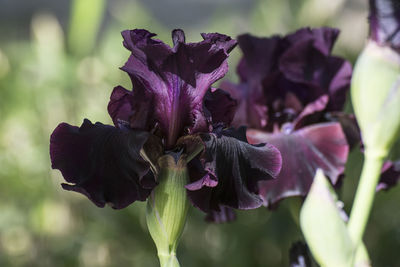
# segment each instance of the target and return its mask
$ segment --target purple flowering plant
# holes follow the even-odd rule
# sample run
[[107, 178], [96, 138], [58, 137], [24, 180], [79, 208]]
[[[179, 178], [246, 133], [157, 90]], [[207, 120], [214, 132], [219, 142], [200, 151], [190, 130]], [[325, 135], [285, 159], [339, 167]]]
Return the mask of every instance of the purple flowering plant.
[[221, 87], [241, 101], [232, 123], [234, 126], [241, 125], [248, 125], [247, 137], [250, 143], [267, 142], [273, 144], [281, 151], [283, 159], [282, 171], [274, 181], [260, 182], [260, 193], [265, 207], [275, 207], [281, 199], [292, 196], [305, 196], [311, 186], [316, 170], [320, 167], [331, 180], [332, 184], [338, 183], [343, 173], [349, 149], [348, 140], [337, 118], [347, 116], [341, 112], [349, 89], [352, 70], [350, 63], [342, 58], [332, 55], [331, 50], [340, 31], [330, 28], [324, 28], [314, 29], [304, 28], [283, 37], [275, 36], [267, 38], [260, 38], [246, 34], [238, 37], [238, 43], [243, 52], [243, 57], [240, 62], [237, 70], [241, 82], [237, 85], [227, 82], [223, 83]]
[[[205, 213], [209, 222], [225, 222], [235, 219], [234, 209], [247, 210], [264, 206], [270, 209], [277, 208], [282, 200], [289, 197], [301, 197], [304, 201], [300, 214], [300, 226], [307, 244], [297, 243], [291, 251], [292, 266], [311, 266], [308, 248], [320, 266], [370, 266], [370, 260], [362, 240], [375, 192], [395, 185], [400, 176], [398, 161], [386, 161], [393, 145], [400, 135], [400, 92], [399, 88], [400, 66], [400, 3], [393, 0], [370, 0], [370, 37], [356, 64], [354, 74], [350, 62], [331, 53], [340, 31], [332, 28], [303, 28], [284, 36], [258, 37], [247, 34], [238, 36], [237, 41], [219, 33], [202, 34], [203, 41], [187, 44], [183, 30], [172, 30], [172, 47], [155, 38], [155, 34], [142, 29], [122, 31], [123, 45], [132, 53], [121, 69], [129, 75], [132, 85], [131, 91], [120, 86], [113, 88], [107, 110], [115, 126], [94, 123], [85, 119], [80, 127], [61, 122], [50, 136], [50, 155], [52, 168], [60, 170], [66, 182], [62, 184], [63, 189], [83, 194], [99, 207], [109, 205], [115, 209], [122, 209], [137, 201], [147, 201], [146, 219], [149, 231], [156, 245], [161, 266], [180, 266], [175, 252], [184, 227], [190, 203]], [[349, 217], [344, 213], [334, 189], [341, 185], [349, 151], [362, 142], [365, 160], [353, 207]], [[228, 72], [228, 55], [238, 45], [243, 55], [236, 69], [239, 77], [238, 85], [224, 80], [217, 89], [213, 85]], [[345, 114], [342, 109], [350, 92], [355, 114]]]
[[116, 127], [90, 122], [87, 118], [79, 128], [63, 122], [55, 129], [50, 138], [50, 152], [52, 167], [61, 171], [67, 183], [61, 185], [64, 189], [84, 194], [100, 208], [107, 204], [116, 209], [121, 209], [136, 201], [148, 200], [148, 227], [157, 247], [162, 266], [179, 265], [175, 256], [177, 241], [183, 229], [187, 208], [187, 198], [197, 207], [213, 217], [230, 216], [225, 215], [227, 208], [244, 209], [253, 209], [261, 206], [262, 200], [258, 193], [258, 181], [275, 178], [281, 169], [281, 153], [271, 144], [249, 144], [246, 139], [245, 128], [228, 128], [237, 104], [226, 92], [211, 87], [213, 83], [223, 77], [228, 70], [227, 59], [229, 52], [236, 46], [236, 41], [227, 36], [219, 34], [202, 34], [204, 41], [196, 43], [185, 43], [184, 31], [176, 30], [172, 31], [173, 48], [152, 37], [156, 35], [144, 30], [127, 30], [122, 33], [124, 46], [132, 53], [122, 69], [132, 80], [132, 91], [116, 86], [111, 94], [108, 111]]

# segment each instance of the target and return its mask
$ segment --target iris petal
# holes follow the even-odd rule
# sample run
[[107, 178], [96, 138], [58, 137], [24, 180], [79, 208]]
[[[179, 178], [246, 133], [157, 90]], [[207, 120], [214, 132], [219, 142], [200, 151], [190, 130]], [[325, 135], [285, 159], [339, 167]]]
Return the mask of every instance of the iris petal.
[[114, 89], [110, 97], [110, 101], [108, 105], [108, 111], [116, 127], [120, 127], [120, 124], [126, 125], [133, 129], [152, 129], [154, 126], [151, 121], [151, 117], [153, 113], [153, 100], [152, 95], [148, 93], [145, 89], [139, 86], [135, 86], [135, 94], [131, 91], [127, 90], [120, 86], [114, 87]]
[[[268, 180], [276, 177], [280, 170], [281, 166], [281, 157], [279, 152], [274, 146], [267, 144], [251, 145], [247, 143], [245, 133], [245, 128], [242, 128], [237, 131], [232, 129], [224, 130], [217, 134], [200, 134], [205, 146], [205, 151], [190, 165], [191, 169], [190, 177], [192, 183], [186, 186], [189, 197], [195, 206], [208, 213], [211, 211], [220, 211], [220, 206], [241, 209], [251, 209], [256, 208], [262, 205], [262, 200], [258, 195], [258, 182], [262, 180]], [[209, 184], [210, 180], [215, 182]]]
[[290, 134], [279, 133], [271, 134], [256, 130], [248, 130], [247, 136], [250, 143], [254, 143], [267, 142], [275, 146], [282, 153], [282, 169], [276, 180], [260, 182], [260, 194], [263, 198], [265, 207], [274, 207], [278, 202], [284, 198], [292, 196], [306, 196], [313, 181], [317, 168], [321, 168], [330, 179], [332, 184], [336, 184], [343, 173], [348, 154], [349, 148], [345, 136], [339, 123], [321, 123], [305, 127]]
[[295, 49], [294, 45], [298, 45], [304, 42], [310, 42], [311, 40], [311, 45], [317, 50], [321, 53], [327, 56], [331, 53], [332, 49], [337, 38], [339, 34], [339, 30], [337, 29], [326, 27], [319, 28], [313, 28], [315, 29], [307, 28], [302, 28], [293, 33], [290, 34], [284, 37], [285, 41], [289, 43], [290, 47]]
[[357, 145], [361, 144], [361, 133], [354, 114], [349, 114], [339, 111], [337, 112], [330, 112], [325, 114], [325, 117], [327, 121], [334, 122], [339, 122], [341, 125], [344, 132], [346, 136], [347, 141], [351, 150], [353, 148]]
[[180, 30], [173, 31], [174, 48], [172, 48], [160, 41], [152, 38], [156, 35], [143, 30], [122, 31], [125, 47], [131, 51], [131, 55], [122, 69], [130, 75], [133, 86], [133, 94], [135, 98], [144, 92], [154, 101], [152, 107], [154, 111], [149, 118], [149, 122], [144, 125], [152, 125], [157, 123], [166, 139], [167, 148], [171, 148], [179, 136], [183, 135], [185, 128], [189, 128], [190, 132], [208, 131], [207, 121], [203, 113], [203, 97], [212, 84], [224, 76], [228, 69], [227, 60], [228, 54], [237, 43], [229, 37], [219, 34], [202, 34], [204, 41], [197, 43], [185, 43], [184, 33]]
[[293, 127], [294, 129], [298, 129], [304, 126], [312, 124], [321, 121], [322, 113], [325, 109], [329, 100], [329, 98], [327, 95], [323, 95], [313, 102], [309, 103], [302, 111], [293, 122]]
[[256, 128], [261, 128], [265, 126], [267, 122], [267, 108], [266, 101], [262, 92], [262, 89], [258, 90], [258, 93], [246, 83], [243, 83], [238, 85], [231, 83], [227, 81], [223, 81], [220, 86], [222, 90], [226, 91], [238, 102], [236, 110], [232, 120], [232, 126], [237, 127], [244, 126]]
[[240, 62], [237, 70], [240, 78], [240, 85], [235, 85], [227, 82], [221, 83], [221, 88], [229, 92], [233, 98], [238, 100], [238, 109], [232, 123], [235, 127], [245, 125], [251, 128], [262, 129], [269, 131], [279, 131], [283, 124], [287, 122], [293, 122], [306, 106], [326, 95], [328, 99], [324, 112], [342, 110], [349, 87], [352, 70], [350, 63], [342, 58], [331, 55], [332, 49], [339, 33], [337, 29], [323, 27], [315, 29], [303, 28], [291, 34], [284, 36], [274, 36], [267, 38], [261, 38], [248, 35], [239, 36], [238, 43], [243, 52], [243, 57]]
[[332, 110], [339, 110], [343, 107], [346, 95], [350, 82], [352, 70], [350, 63], [342, 58], [331, 56], [331, 50], [339, 32], [336, 29], [324, 28], [318, 29], [302, 29], [286, 37], [294, 43], [286, 50], [280, 58], [279, 67], [285, 78], [295, 84], [289, 88], [285, 88], [297, 94], [303, 102], [310, 102], [324, 94], [328, 94], [330, 99], [328, 108]]
[[369, 0], [370, 10], [370, 14], [369, 18], [370, 22], [370, 38], [376, 42], [381, 45], [388, 45], [399, 52], [400, 52], [400, 5], [399, 1], [395, 0]]
[[284, 50], [284, 46], [282, 42], [282, 38], [279, 36], [273, 36], [269, 38], [261, 38], [252, 36], [248, 34], [238, 36], [238, 44], [243, 53], [243, 57], [239, 63], [237, 71], [242, 82], [255, 83], [259, 83], [268, 75], [278, 70], [277, 67], [279, 57]]
[[81, 193], [85, 195], [99, 207], [104, 207], [107, 202], [115, 209], [120, 209], [125, 207], [137, 200], [144, 201], [150, 193], [155, 184], [154, 178], [149, 171], [149, 165], [140, 156], [139, 151], [148, 138], [149, 133], [141, 131], [124, 130], [99, 123], [93, 124], [86, 118], [82, 125], [78, 127], [63, 123], [59, 124], [52, 134], [50, 140], [50, 155], [53, 169], [59, 169], [68, 184], [62, 184], [64, 189]]
[[248, 34], [238, 36], [238, 43], [243, 53], [243, 57], [238, 65], [237, 70], [242, 84], [237, 85], [227, 82], [221, 83], [221, 88], [231, 94], [233, 98], [239, 100], [239, 105], [232, 124], [234, 127], [245, 126], [258, 128], [266, 126], [267, 121], [267, 101], [263, 86], [265, 80], [271, 81], [276, 80], [278, 73], [278, 59], [283, 50], [282, 41], [279, 36], [274, 36], [270, 38], [260, 38], [252, 36]]
[[209, 118], [213, 124], [223, 123], [225, 126], [229, 126], [231, 123], [235, 114], [237, 107], [237, 101], [232, 98], [230, 94], [220, 89], [216, 89], [212, 88], [213, 89], [208, 90], [204, 98], [204, 106], [203, 108], [205, 112], [209, 112]]
[[113, 121], [115, 126], [118, 127], [120, 123], [124, 123], [128, 124], [133, 110], [132, 106], [133, 98], [132, 92], [131, 92], [120, 86], [114, 88], [112, 93], [110, 97], [110, 101], [108, 105], [108, 111]]

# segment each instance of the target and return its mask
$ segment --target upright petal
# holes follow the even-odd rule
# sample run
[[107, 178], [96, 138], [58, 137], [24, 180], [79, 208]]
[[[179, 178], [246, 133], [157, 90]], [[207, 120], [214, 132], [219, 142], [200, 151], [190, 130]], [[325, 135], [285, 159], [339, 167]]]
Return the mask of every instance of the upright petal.
[[192, 183], [186, 186], [190, 198], [195, 206], [208, 213], [211, 211], [221, 211], [219, 206], [241, 209], [251, 209], [259, 207], [262, 203], [262, 199], [258, 195], [258, 182], [262, 180], [268, 180], [276, 177], [280, 170], [281, 166], [281, 157], [279, 151], [271, 145], [267, 144], [251, 145], [247, 143], [245, 135], [245, 128], [242, 128], [237, 131], [231, 130], [224, 130], [217, 134], [200, 134], [205, 146], [205, 152], [198, 157], [196, 165], [190, 165], [190, 178]]
[[114, 88], [112, 93], [110, 97], [110, 101], [108, 105], [108, 110], [109, 114], [112, 119], [115, 126], [118, 127], [120, 123], [129, 124], [130, 117], [133, 112], [132, 102], [133, 102], [133, 93], [120, 86]]
[[304, 196], [308, 193], [317, 169], [321, 168], [330, 179], [332, 184], [336, 184], [339, 178], [343, 173], [348, 154], [349, 148], [344, 134], [339, 123], [321, 123], [306, 127], [289, 134], [280, 133], [272, 134], [256, 130], [248, 130], [247, 136], [250, 143], [268, 142], [278, 148], [282, 155], [282, 169], [276, 180], [260, 182], [260, 194], [264, 201], [264, 205], [268, 207], [273, 207], [281, 200], [287, 197], [296, 196]]
[[[227, 60], [228, 54], [237, 43], [229, 37], [219, 34], [201, 34], [204, 40], [198, 43], [185, 43], [184, 33], [180, 30], [174, 30], [172, 34], [174, 44], [173, 48], [153, 38], [155, 35], [144, 30], [132, 30], [122, 32], [125, 47], [131, 51], [131, 55], [122, 69], [130, 75], [132, 81], [134, 98], [144, 90], [154, 101], [152, 107], [154, 111], [151, 115], [149, 125], [159, 124], [163, 136], [166, 140], [167, 147], [171, 148], [175, 143], [178, 137], [183, 134], [186, 128], [190, 133], [208, 129], [207, 121], [203, 113], [203, 97], [212, 84], [224, 76], [228, 69]], [[142, 88], [137, 92], [135, 87]]]
[[[279, 67], [285, 78], [294, 84], [285, 89], [295, 93], [304, 104], [315, 100], [322, 95], [327, 94], [329, 95], [330, 102], [327, 107], [333, 110], [341, 110], [344, 104], [347, 92], [349, 88], [352, 70], [350, 63], [344, 59], [329, 55], [332, 47], [338, 33], [337, 29], [323, 28], [311, 30], [307, 29], [300, 30], [292, 35], [297, 35], [301, 34], [306, 36], [292, 41], [293, 43], [283, 54], [280, 58]], [[289, 36], [288, 39], [294, 39]], [[311, 34], [316, 32], [319, 34]]]
[[321, 80], [321, 84], [327, 83], [328, 92], [325, 92], [329, 95], [330, 99], [327, 107], [329, 111], [341, 111], [346, 101], [346, 97], [349, 90], [353, 70], [352, 66], [350, 62], [339, 57], [332, 56], [327, 59], [327, 63], [325, 67], [325, 74]]
[[277, 71], [277, 67], [279, 56], [283, 52], [285, 47], [282, 44], [281, 36], [274, 36], [267, 38], [261, 38], [253, 36], [249, 34], [245, 34], [238, 37], [238, 44], [243, 53], [243, 57], [240, 62], [237, 69], [241, 82], [247, 82], [251, 84], [259, 83], [267, 76], [273, 72]]
[[135, 93], [127, 90], [120, 86], [114, 87], [114, 89], [110, 97], [110, 100], [108, 106], [108, 111], [113, 121], [115, 126], [118, 127], [122, 124], [128, 126], [133, 129], [142, 129], [153, 130], [155, 124], [151, 120], [153, 113], [153, 96], [144, 90], [142, 87], [138, 86], [135, 87]]
[[321, 53], [327, 56], [331, 53], [334, 44], [339, 34], [339, 30], [337, 29], [325, 27], [315, 28], [314, 29], [308, 28], [302, 28], [293, 33], [290, 34], [284, 37], [284, 41], [288, 42], [289, 46], [293, 47], [306, 42], [306, 43], [310, 42], [313, 47]]
[[229, 126], [231, 123], [235, 114], [237, 107], [237, 101], [235, 100], [226, 92], [224, 90], [212, 88], [213, 89], [208, 90], [204, 98], [203, 102], [204, 106], [203, 108], [206, 114], [210, 119], [212, 124], [216, 124], [221, 123], [226, 126]]
[[227, 82], [221, 83], [221, 88], [231, 94], [234, 99], [238, 100], [239, 104], [232, 125], [235, 127], [244, 126], [262, 128], [267, 125], [267, 106], [268, 96], [265, 95], [265, 91], [263, 87], [263, 83], [274, 83], [279, 75], [278, 62], [280, 55], [285, 50], [280, 36], [274, 36], [267, 38], [260, 38], [247, 34], [238, 36], [238, 43], [243, 53], [243, 56], [237, 68], [238, 73], [240, 78], [241, 84], [237, 85]]
[[124, 130], [98, 123], [93, 124], [86, 118], [80, 127], [72, 126], [66, 123], [59, 124], [52, 134], [50, 140], [50, 155], [53, 169], [59, 169], [67, 182], [72, 184], [62, 184], [64, 189], [81, 193], [85, 195], [99, 207], [104, 207], [106, 203], [110, 203], [113, 208], [120, 209], [125, 207], [137, 200], [145, 201], [155, 183], [154, 178], [149, 172], [149, 165], [141, 157], [139, 153], [149, 134], [143, 131]]
[[251, 128], [262, 129], [273, 132], [280, 131], [282, 126], [286, 123], [292, 123], [302, 112], [304, 108], [326, 95], [328, 100], [323, 111], [337, 111], [342, 109], [345, 102], [347, 92], [349, 88], [352, 71], [350, 63], [342, 58], [331, 55], [332, 49], [339, 33], [337, 29], [323, 27], [314, 29], [304, 28], [285, 36], [273, 36], [269, 38], [260, 38], [249, 35], [241, 35], [238, 39], [238, 43], [243, 52], [243, 56], [238, 67], [238, 72], [241, 82], [238, 86], [227, 82], [221, 83], [221, 88], [229, 92], [234, 99], [238, 100], [238, 109], [233, 121], [233, 126], [246, 125]]
[[267, 108], [266, 101], [263, 94], [260, 90], [260, 94], [257, 94], [247, 83], [243, 83], [238, 85], [231, 83], [227, 81], [223, 81], [220, 86], [223, 90], [227, 92], [231, 95], [233, 99], [237, 101], [237, 106], [236, 111], [233, 115], [233, 118], [230, 124], [235, 127], [245, 126], [255, 128], [263, 128], [267, 123]]

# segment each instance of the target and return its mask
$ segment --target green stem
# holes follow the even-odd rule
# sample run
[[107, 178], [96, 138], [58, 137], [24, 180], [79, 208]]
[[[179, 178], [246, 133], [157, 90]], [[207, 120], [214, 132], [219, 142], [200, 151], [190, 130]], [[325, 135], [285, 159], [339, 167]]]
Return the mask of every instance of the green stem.
[[366, 149], [365, 154], [365, 158], [362, 172], [352, 209], [348, 225], [348, 230], [351, 238], [355, 247], [358, 247], [361, 242], [368, 220], [375, 194], [376, 187], [378, 183], [380, 175], [383, 162], [384, 156], [373, 153], [369, 153], [368, 149]]
[[177, 258], [175, 253], [165, 254], [160, 254], [159, 252], [158, 256], [160, 261], [160, 266], [163, 267], [180, 267], [180, 265]]
[[371, 266], [371, 261], [367, 250], [363, 242], [358, 247], [355, 254], [354, 262], [354, 266], [362, 266], [364, 267]]

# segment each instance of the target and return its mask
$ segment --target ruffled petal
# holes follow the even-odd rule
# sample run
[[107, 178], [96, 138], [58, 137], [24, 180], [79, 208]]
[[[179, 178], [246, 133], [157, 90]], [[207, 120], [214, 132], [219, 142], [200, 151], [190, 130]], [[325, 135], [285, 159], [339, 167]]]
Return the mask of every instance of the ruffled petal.
[[[286, 50], [280, 58], [279, 63], [279, 70], [283, 73], [284, 77], [294, 84], [285, 89], [293, 92], [305, 103], [313, 101], [322, 95], [329, 94], [329, 101], [328, 108], [332, 110], [338, 110], [342, 109], [346, 97], [346, 93], [349, 88], [352, 71], [350, 63], [344, 59], [330, 55], [333, 44], [338, 34], [338, 30], [329, 28], [322, 28], [318, 29], [303, 29], [285, 38], [292, 39], [292, 46]], [[292, 36], [305, 35], [294, 38]]]
[[275, 146], [281, 152], [283, 162], [281, 171], [276, 180], [260, 182], [260, 194], [264, 201], [264, 205], [268, 207], [274, 207], [281, 200], [287, 197], [296, 196], [305, 196], [308, 192], [313, 180], [315, 173], [318, 168], [322, 169], [329, 178], [332, 184], [336, 184], [343, 173], [349, 150], [346, 138], [339, 123], [321, 123], [314, 125], [305, 127], [290, 134], [279, 133], [271, 134], [261, 131], [251, 129], [247, 131], [247, 137], [250, 143], [254, 143], [267, 142]]
[[[166, 141], [167, 148], [171, 148], [175, 143], [178, 137], [184, 133], [185, 129], [192, 133], [209, 129], [203, 113], [203, 97], [212, 84], [224, 76], [228, 69], [227, 60], [228, 54], [237, 43], [229, 37], [218, 33], [208, 34], [202, 34], [204, 41], [197, 43], [185, 43], [184, 33], [180, 30], [174, 30], [172, 34], [174, 45], [173, 49], [160, 41], [152, 38], [156, 35], [143, 30], [122, 31], [125, 47], [131, 51], [131, 56], [121, 69], [125, 71], [130, 75], [133, 85], [133, 93], [135, 97], [144, 90], [154, 101], [152, 105], [153, 112], [147, 125], [158, 124]], [[136, 94], [136, 87], [143, 88]]]
[[321, 53], [327, 56], [331, 53], [332, 49], [337, 38], [339, 34], [339, 30], [334, 28], [322, 27], [320, 28], [313, 28], [315, 29], [307, 28], [302, 28], [293, 33], [290, 34], [284, 37], [285, 42], [287, 42], [289, 46], [294, 48], [296, 46], [303, 43], [308, 43]]
[[72, 126], [66, 123], [59, 124], [52, 134], [50, 140], [50, 155], [53, 169], [59, 169], [68, 184], [62, 184], [64, 189], [81, 193], [88, 197], [95, 204], [100, 207], [104, 207], [107, 202], [115, 209], [120, 209], [125, 207], [137, 200], [144, 201], [150, 193], [155, 184], [154, 178], [149, 171], [149, 166], [138, 153], [150, 135], [146, 132], [120, 129], [99, 123], [93, 124], [86, 118], [80, 127]]
[[337, 111], [342, 109], [345, 102], [347, 92], [349, 88], [352, 70], [351, 64], [342, 58], [331, 55], [332, 49], [339, 33], [337, 29], [323, 27], [314, 29], [304, 28], [285, 36], [274, 36], [267, 38], [260, 38], [249, 35], [241, 35], [238, 39], [238, 43], [243, 52], [243, 57], [240, 62], [237, 70], [240, 78], [240, 84], [236, 85], [226, 82], [222, 83], [221, 88], [229, 92], [234, 99], [238, 100], [238, 109], [233, 121], [233, 126], [245, 125], [251, 128], [262, 129], [272, 132], [280, 131], [282, 126], [286, 123], [293, 123], [299, 115], [302, 116], [293, 125], [297, 124], [299, 128], [306, 118], [315, 117], [316, 113], [302, 114], [303, 109], [326, 95], [328, 101], [318, 115], [323, 115], [322, 111]]
[[[220, 211], [220, 206], [241, 209], [251, 209], [259, 207], [262, 203], [262, 199], [258, 195], [258, 182], [262, 180], [268, 180], [276, 177], [280, 170], [281, 166], [281, 157], [279, 152], [274, 146], [267, 144], [251, 145], [247, 143], [245, 133], [245, 127], [236, 131], [232, 129], [227, 130], [223, 130], [217, 134], [201, 134], [200, 136], [204, 143], [205, 149], [204, 153], [188, 165], [191, 184], [187, 185], [188, 193], [190, 199], [195, 206], [208, 213], [211, 211]], [[215, 182], [210, 184], [210, 180]]]
[[232, 123], [233, 127], [245, 126], [259, 128], [264, 127], [267, 123], [267, 99], [269, 96], [265, 95], [265, 91], [263, 87], [263, 83], [272, 83], [276, 81], [279, 74], [278, 63], [279, 57], [285, 48], [282, 44], [282, 38], [278, 36], [273, 36], [269, 38], [260, 38], [247, 34], [238, 36], [238, 43], [243, 53], [243, 57], [238, 65], [237, 70], [240, 78], [241, 84], [237, 85], [227, 82], [221, 83], [221, 88], [231, 94], [233, 98], [239, 101], [238, 108]]

